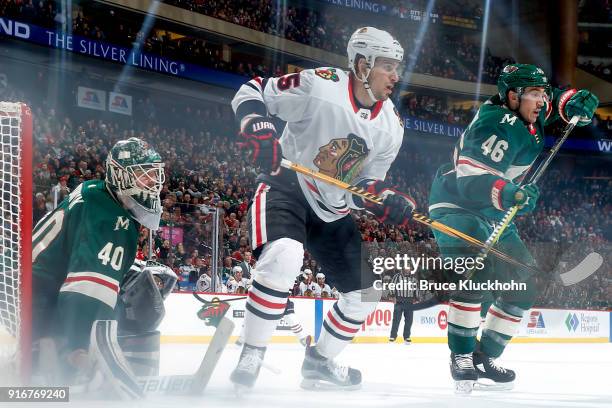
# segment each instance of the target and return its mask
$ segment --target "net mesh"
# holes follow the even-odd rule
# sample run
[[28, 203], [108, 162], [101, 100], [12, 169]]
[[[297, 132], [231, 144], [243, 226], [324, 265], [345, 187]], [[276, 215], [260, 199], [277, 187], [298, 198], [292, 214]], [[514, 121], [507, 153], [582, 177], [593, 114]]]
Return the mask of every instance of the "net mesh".
[[0, 187], [0, 207], [2, 214], [0, 225], [0, 363], [1, 376], [11, 372], [15, 375], [19, 370], [19, 346], [21, 329], [20, 308], [20, 281], [21, 259], [20, 255], [21, 237], [20, 209], [22, 206], [20, 194], [21, 166], [21, 149], [22, 107], [20, 103], [12, 103], [0, 102], [0, 179], [2, 183]]

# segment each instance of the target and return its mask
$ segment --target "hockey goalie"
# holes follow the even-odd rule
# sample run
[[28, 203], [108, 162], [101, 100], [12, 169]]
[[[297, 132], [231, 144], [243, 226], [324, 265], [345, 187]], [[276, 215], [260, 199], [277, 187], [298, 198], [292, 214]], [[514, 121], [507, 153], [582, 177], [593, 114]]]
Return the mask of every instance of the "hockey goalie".
[[[138, 398], [142, 393], [136, 381], [136, 375], [154, 375], [157, 369], [159, 350], [159, 333], [156, 329], [164, 314], [163, 299], [172, 289], [177, 279], [175, 273], [160, 265], [145, 265], [134, 262], [137, 246], [138, 230], [141, 225], [154, 230], [158, 228], [162, 210], [159, 196], [164, 180], [164, 165], [159, 154], [145, 142], [136, 138], [116, 142], [106, 159], [106, 179], [87, 181], [77, 187], [60, 205], [37, 224], [33, 233], [33, 382], [46, 385], [77, 385], [87, 392], [112, 390], [111, 394], [125, 399]], [[130, 364], [130, 353], [137, 350], [147, 352], [139, 364]]]

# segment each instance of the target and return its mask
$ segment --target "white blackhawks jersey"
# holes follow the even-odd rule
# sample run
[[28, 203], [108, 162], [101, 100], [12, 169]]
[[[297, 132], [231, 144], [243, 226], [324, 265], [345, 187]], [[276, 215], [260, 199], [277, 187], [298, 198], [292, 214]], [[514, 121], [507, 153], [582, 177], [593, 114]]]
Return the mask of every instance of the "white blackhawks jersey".
[[[353, 78], [338, 68], [318, 68], [269, 79], [255, 78], [242, 86], [232, 101], [232, 107], [236, 113], [242, 103], [247, 103], [249, 107], [264, 104], [266, 112], [287, 122], [280, 141], [284, 158], [348, 183], [354, 184], [365, 179], [384, 180], [388, 170], [398, 153], [403, 139], [403, 124], [391, 100], [377, 102], [372, 109], [360, 109], [354, 99], [352, 89]], [[346, 216], [354, 205], [350, 193], [298, 173], [299, 184], [311, 208], [324, 222], [331, 222]]]

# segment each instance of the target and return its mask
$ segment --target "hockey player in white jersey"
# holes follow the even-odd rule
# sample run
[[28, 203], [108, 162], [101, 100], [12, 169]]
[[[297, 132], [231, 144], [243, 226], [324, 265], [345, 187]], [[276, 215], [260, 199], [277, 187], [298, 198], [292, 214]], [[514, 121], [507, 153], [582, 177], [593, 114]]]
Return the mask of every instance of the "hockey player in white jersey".
[[[382, 222], [398, 225], [407, 222], [415, 206], [413, 199], [384, 182], [388, 170], [399, 151], [403, 136], [403, 127], [398, 113], [389, 98], [400, 77], [399, 69], [403, 58], [403, 48], [388, 32], [365, 26], [352, 34], [347, 47], [350, 72], [335, 68], [318, 68], [270, 79], [255, 78], [242, 86], [231, 103], [241, 128], [242, 145], [251, 151], [251, 159], [261, 170], [257, 189], [249, 210], [250, 240], [259, 262], [247, 300], [245, 318], [245, 343], [237, 366], [230, 377], [236, 385], [250, 387], [254, 385], [270, 338], [284, 311], [288, 294], [302, 263], [305, 248], [313, 255], [342, 295], [325, 317], [322, 332], [316, 346], [307, 346], [302, 368], [303, 387], [329, 386], [347, 389], [359, 387], [362, 373], [355, 369], [338, 365], [334, 359], [354, 337], [366, 317], [375, 309], [380, 293], [372, 293], [373, 273], [362, 273], [361, 236], [350, 214], [351, 209], [368, 209]], [[385, 198], [383, 206], [372, 205], [341, 190], [279, 167], [282, 157], [346, 182], [357, 184]], [[288, 122], [279, 141], [271, 115]]]

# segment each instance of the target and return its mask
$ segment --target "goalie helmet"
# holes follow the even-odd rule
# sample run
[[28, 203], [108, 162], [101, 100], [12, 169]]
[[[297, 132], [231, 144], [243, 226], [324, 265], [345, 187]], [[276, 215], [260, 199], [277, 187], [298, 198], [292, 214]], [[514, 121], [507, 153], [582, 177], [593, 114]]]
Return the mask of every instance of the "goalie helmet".
[[143, 140], [133, 137], [129, 139], [118, 141], [109, 152], [106, 162], [106, 176], [105, 181], [110, 189], [134, 218], [138, 222], [149, 229], [158, 230], [162, 211], [160, 194], [165, 178], [163, 165], [160, 155]]
[[[400, 43], [387, 32], [373, 27], [362, 27], [355, 31], [351, 36], [348, 42], [347, 48], [347, 52], [349, 63], [349, 67], [357, 79], [364, 83], [367, 91], [372, 100], [376, 100], [369, 87], [368, 78], [372, 68], [377, 58], [387, 58], [401, 62], [403, 58], [404, 51]], [[364, 56], [368, 68], [366, 76], [361, 78], [354, 66], [360, 56]]]
[[517, 92], [520, 98], [523, 93], [525, 88], [530, 87], [544, 87], [550, 100], [552, 89], [543, 70], [535, 65], [525, 64], [511, 64], [504, 67], [498, 79], [497, 85], [500, 98], [503, 102], [507, 102], [507, 95], [510, 90]]

